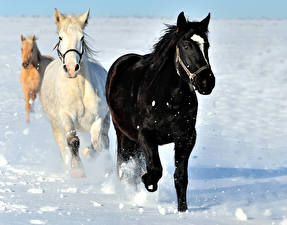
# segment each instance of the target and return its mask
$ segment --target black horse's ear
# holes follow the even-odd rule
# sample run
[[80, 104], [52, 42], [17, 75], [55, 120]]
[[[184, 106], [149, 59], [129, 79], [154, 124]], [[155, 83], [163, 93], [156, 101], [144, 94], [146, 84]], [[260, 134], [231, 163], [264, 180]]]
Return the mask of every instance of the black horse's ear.
[[208, 27], [210, 19], [210, 13], [209, 13], [206, 18], [203, 19], [200, 23], [202, 27], [206, 30], [208, 30]]
[[187, 22], [185, 16], [184, 17], [184, 12], [181, 12], [178, 16], [177, 21], [177, 25], [178, 29], [181, 29], [185, 27]]

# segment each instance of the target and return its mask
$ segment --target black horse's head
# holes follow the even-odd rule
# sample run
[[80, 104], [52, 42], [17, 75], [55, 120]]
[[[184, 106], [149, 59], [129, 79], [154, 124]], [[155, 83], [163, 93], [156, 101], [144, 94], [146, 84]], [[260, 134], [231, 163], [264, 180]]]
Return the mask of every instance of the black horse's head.
[[215, 85], [215, 78], [211, 69], [209, 61], [208, 53], [209, 45], [207, 33], [208, 33], [208, 26], [210, 18], [210, 14], [204, 19], [200, 22], [188, 22], [185, 17], [183, 12], [181, 12], [178, 17], [177, 22], [177, 32], [180, 37], [176, 45], [175, 62], [176, 69], [179, 76], [190, 84], [192, 84], [195, 88], [200, 94], [207, 95], [211, 93]]

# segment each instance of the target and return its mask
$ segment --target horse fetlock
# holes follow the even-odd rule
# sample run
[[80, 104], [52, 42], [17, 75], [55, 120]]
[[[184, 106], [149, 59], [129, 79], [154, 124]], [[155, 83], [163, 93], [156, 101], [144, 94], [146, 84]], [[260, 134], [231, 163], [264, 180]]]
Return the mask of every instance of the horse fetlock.
[[80, 141], [77, 135], [76, 137], [76, 134], [72, 133], [71, 134], [67, 136], [67, 140], [68, 146], [72, 148], [73, 152], [74, 150], [78, 150], [78, 149], [80, 145]]
[[180, 212], [184, 212], [188, 210], [187, 204], [186, 201], [182, 202], [183, 201], [179, 201], [178, 204], [178, 211]]

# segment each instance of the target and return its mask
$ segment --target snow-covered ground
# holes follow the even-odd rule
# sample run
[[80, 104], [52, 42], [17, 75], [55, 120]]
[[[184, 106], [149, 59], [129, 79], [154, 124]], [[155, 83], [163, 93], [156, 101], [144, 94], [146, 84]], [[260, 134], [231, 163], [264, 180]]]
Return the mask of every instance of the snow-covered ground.
[[[190, 158], [188, 196], [189, 212], [180, 214], [176, 212], [176, 196], [173, 184], [173, 145], [161, 146], [160, 152], [165, 174], [159, 183], [159, 190], [155, 193], [147, 193], [142, 185], [136, 190], [118, 181], [114, 173], [116, 140], [114, 131], [111, 126], [110, 137], [111, 141], [110, 156], [102, 155], [94, 162], [83, 161], [87, 177], [83, 179], [71, 179], [64, 174], [59, 152], [54, 140], [48, 120], [41, 110], [39, 101], [35, 101], [35, 112], [31, 117], [31, 123], [27, 124], [25, 120], [24, 101], [19, 79], [21, 66], [20, 47], [20, 34], [39, 36], [38, 45], [41, 53], [56, 56], [56, 52], [52, 50], [58, 39], [53, 18], [24, 17], [10, 18], [0, 17], [0, 66], [1, 70], [0, 91], [0, 225], [31, 224], [54, 224], [69, 225], [94, 224], [115, 225], [124, 224], [130, 225], [139, 224], [227, 224], [266, 224], [287, 225], [287, 150], [286, 146], [287, 126], [287, 75], [287, 29], [287, 20], [211, 20], [210, 29], [210, 58], [213, 70], [216, 76], [216, 87], [210, 96], [199, 96], [199, 111], [197, 127], [198, 137], [196, 145]], [[175, 23], [175, 19], [127, 18], [109, 18], [107, 19], [91, 19], [86, 30], [90, 37], [90, 45], [98, 51], [97, 58], [107, 70], [116, 58], [125, 53], [133, 52], [142, 54], [150, 51], [153, 45], [163, 33], [164, 23]]]

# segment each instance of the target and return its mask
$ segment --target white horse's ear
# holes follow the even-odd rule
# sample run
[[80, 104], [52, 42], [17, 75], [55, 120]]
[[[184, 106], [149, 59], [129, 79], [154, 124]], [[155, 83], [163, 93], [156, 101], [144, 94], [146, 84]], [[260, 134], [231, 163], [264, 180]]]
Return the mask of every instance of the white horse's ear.
[[90, 10], [89, 8], [86, 12], [81, 15], [80, 15], [78, 19], [81, 25], [82, 29], [84, 29], [88, 22], [88, 21], [89, 16]]
[[21, 33], [21, 41], [24, 41], [25, 39], [25, 38]]
[[63, 20], [65, 18], [64, 15], [62, 15], [55, 7], [54, 11], [54, 15], [56, 24], [59, 26], [59, 25], [62, 19]]

